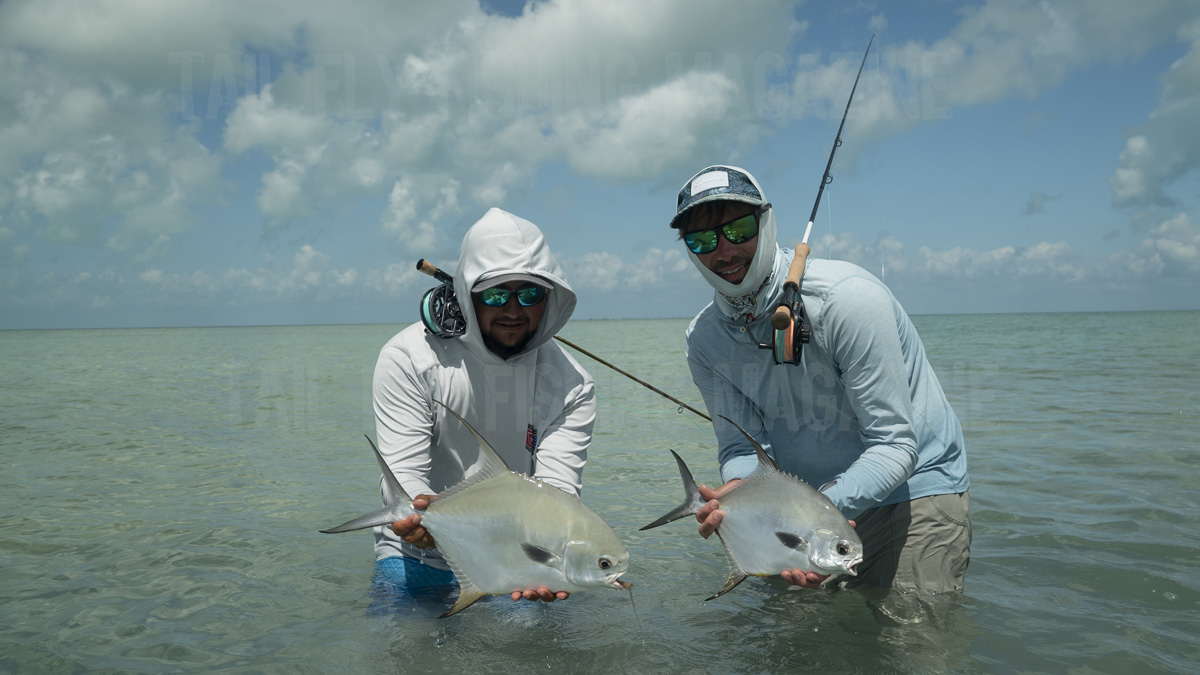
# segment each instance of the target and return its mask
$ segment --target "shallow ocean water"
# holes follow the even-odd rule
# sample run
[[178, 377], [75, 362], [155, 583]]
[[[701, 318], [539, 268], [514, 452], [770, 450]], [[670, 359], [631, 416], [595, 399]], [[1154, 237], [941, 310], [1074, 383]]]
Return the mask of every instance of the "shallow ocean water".
[[[682, 454], [700, 481], [718, 481], [712, 434], [704, 421], [584, 356], [576, 355], [598, 381], [599, 415], [585, 479], [584, 500], [611, 523], [631, 551], [634, 594], [594, 590], [548, 606], [490, 599], [443, 621], [440, 606], [370, 617], [371, 535], [365, 532], [323, 536], [316, 531], [376, 507], [378, 470], [362, 433], [373, 434], [369, 380], [378, 348], [400, 327], [387, 325], [0, 332], [0, 447], [6, 466], [0, 477], [0, 670], [8, 672], [146, 672], [226, 670], [236, 672], [720, 672], [1191, 673], [1200, 668], [1200, 499], [1200, 312], [926, 316], [913, 319], [967, 434], [975, 541], [964, 595], [934, 598], [790, 589], [777, 580], [751, 579], [723, 597], [705, 603], [729, 574], [719, 543], [700, 539], [687, 521], [640, 533], [637, 529], [678, 504], [683, 493], [669, 448]], [[683, 359], [684, 320], [571, 322], [563, 336], [701, 409]]]

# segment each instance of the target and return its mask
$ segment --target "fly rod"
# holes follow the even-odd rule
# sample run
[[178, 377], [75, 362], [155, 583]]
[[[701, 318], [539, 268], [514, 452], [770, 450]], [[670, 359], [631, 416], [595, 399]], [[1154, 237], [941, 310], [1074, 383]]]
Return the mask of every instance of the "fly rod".
[[[711, 422], [711, 417], [704, 413], [618, 367], [587, 350], [555, 334], [554, 338], [560, 342], [600, 363], [663, 397]], [[452, 284], [453, 278], [448, 274], [440, 270], [426, 259], [420, 259], [417, 264], [417, 269], [422, 272], [433, 277], [444, 284]]]
[[783, 298], [771, 318], [771, 324], [778, 332], [790, 328], [800, 312], [799, 288], [810, 250], [808, 243], [812, 228], [825, 187], [832, 182], [831, 168], [838, 148], [842, 145], [841, 135], [853, 98], [860, 77], [875, 36], [873, 33], [859, 68], [821, 181], [813, 208], [805, 230], [802, 242], [795, 247], [794, 256], [785, 281]]

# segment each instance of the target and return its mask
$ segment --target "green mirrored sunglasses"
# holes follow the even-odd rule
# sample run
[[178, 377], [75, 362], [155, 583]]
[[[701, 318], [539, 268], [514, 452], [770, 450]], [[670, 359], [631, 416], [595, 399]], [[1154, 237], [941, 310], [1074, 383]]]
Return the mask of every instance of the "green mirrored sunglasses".
[[540, 286], [530, 286], [520, 289], [512, 290], [495, 287], [476, 293], [475, 296], [486, 305], [493, 307], [501, 307], [507, 304], [511, 296], [515, 295], [520, 306], [527, 307], [537, 305], [545, 300], [547, 289]]
[[689, 249], [696, 254], [705, 254], [714, 251], [718, 244], [718, 237], [723, 235], [731, 244], [739, 244], [757, 236], [759, 227], [759, 217], [772, 205], [766, 204], [752, 213], [715, 228], [685, 234], [683, 238]]

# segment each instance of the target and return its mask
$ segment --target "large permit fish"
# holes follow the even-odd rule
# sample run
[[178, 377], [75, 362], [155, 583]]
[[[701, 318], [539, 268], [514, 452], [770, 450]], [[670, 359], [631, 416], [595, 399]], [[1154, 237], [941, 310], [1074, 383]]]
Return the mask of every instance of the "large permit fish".
[[[442, 617], [457, 613], [486, 595], [500, 595], [544, 586], [554, 591], [576, 591], [600, 587], [631, 589], [632, 584], [619, 578], [628, 568], [628, 551], [608, 524], [579, 498], [541, 481], [513, 472], [484, 438], [463, 418], [440, 402], [445, 409], [465, 425], [480, 444], [483, 459], [479, 472], [431, 498], [429, 507], [421, 513], [421, 524], [427, 529], [461, 585], [457, 601]], [[390, 524], [417, 512], [375, 444], [371, 443], [384, 478], [385, 507], [322, 532], [337, 533]]]
[[[738, 485], [719, 500], [725, 518], [716, 530], [732, 567], [731, 573], [723, 588], [707, 600], [714, 599], [734, 588], [749, 576], [777, 576], [784, 570], [800, 569], [825, 575], [840, 574], [856, 575], [855, 566], [863, 560], [862, 543], [853, 528], [828, 497], [802, 481], [780, 471], [758, 442], [733, 421], [721, 416], [739, 429], [754, 446], [758, 461], [757, 467]], [[687, 464], [671, 449], [680, 471], [686, 494], [683, 504], [640, 530], [647, 530], [696, 513], [705, 505]]]

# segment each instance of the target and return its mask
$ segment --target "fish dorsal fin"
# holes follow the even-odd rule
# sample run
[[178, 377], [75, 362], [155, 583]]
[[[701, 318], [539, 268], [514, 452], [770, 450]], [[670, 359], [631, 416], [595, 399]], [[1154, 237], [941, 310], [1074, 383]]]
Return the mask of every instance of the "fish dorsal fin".
[[756, 468], [748, 475], [744, 478], [749, 479], [779, 472], [779, 470], [773, 459], [768, 455], [760, 444], [744, 429], [734, 421], [722, 415], [717, 415], [737, 428], [750, 442], [755, 449], [756, 454], [758, 461]]
[[480, 447], [482, 460], [478, 472], [472, 475], [470, 482], [472, 483], [512, 471], [503, 459], [495, 450], [464, 418], [440, 401], [433, 400], [443, 407], [449, 413], [460, 421], [476, 439]]

